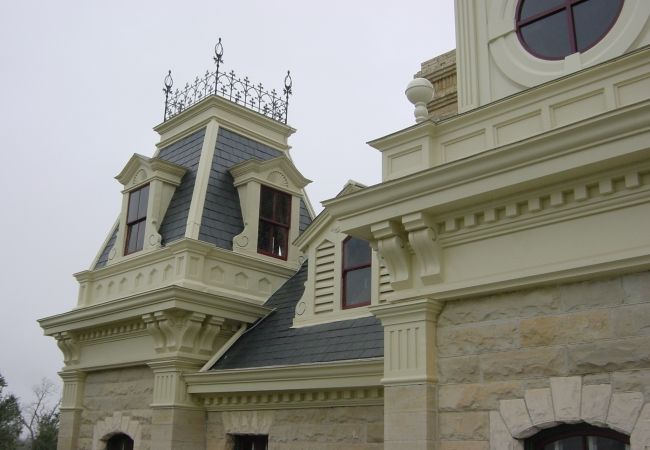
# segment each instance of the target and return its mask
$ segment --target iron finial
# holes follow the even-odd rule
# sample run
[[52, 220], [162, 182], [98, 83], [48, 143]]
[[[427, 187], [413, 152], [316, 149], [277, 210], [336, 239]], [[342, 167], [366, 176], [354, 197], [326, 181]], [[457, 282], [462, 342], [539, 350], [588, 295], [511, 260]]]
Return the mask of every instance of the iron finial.
[[288, 70], [286, 76], [284, 80], [285, 87], [284, 92], [287, 96], [292, 94], [292, 79], [290, 75], [290, 71]]
[[223, 58], [223, 46], [221, 42], [221, 38], [218, 38], [218, 41], [214, 48], [215, 55], [213, 58], [215, 63], [219, 64], [223, 61], [222, 56]]
[[173, 79], [171, 75], [171, 70], [169, 70], [168, 73], [164, 79], [164, 86], [163, 91], [167, 94], [172, 91], [171, 90], [173, 85]]

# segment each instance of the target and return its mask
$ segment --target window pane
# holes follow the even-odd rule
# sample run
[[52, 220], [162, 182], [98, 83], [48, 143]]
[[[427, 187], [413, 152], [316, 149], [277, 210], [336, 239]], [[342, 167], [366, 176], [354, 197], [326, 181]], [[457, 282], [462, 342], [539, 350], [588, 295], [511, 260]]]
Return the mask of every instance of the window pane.
[[609, 438], [598, 436], [589, 436], [588, 439], [588, 450], [626, 450], [626, 444]]
[[262, 187], [260, 193], [260, 218], [273, 219], [273, 202], [274, 198], [273, 191], [263, 186]]
[[584, 450], [583, 445], [584, 440], [582, 436], [576, 436], [564, 439], [545, 445], [544, 450]]
[[535, 15], [543, 12], [552, 10], [564, 4], [565, 4], [565, 0], [525, 0], [522, 5], [520, 15], [520, 20], [524, 20]]
[[139, 195], [139, 191], [134, 191], [129, 194], [129, 201], [127, 217], [127, 223], [133, 222], [138, 219], [137, 214], [138, 216], [138, 206], [140, 197]]
[[521, 36], [530, 51], [541, 57], [553, 59], [560, 59], [572, 53], [570, 42], [569, 35], [566, 11], [562, 11], [529, 24], [520, 29]]
[[588, 49], [598, 42], [609, 30], [618, 15], [622, 5], [622, 0], [590, 0], [578, 4], [573, 7], [574, 23], [578, 51], [584, 51]]
[[285, 228], [279, 226], [275, 226], [273, 230], [272, 237], [272, 251], [273, 255], [282, 257], [286, 257], [286, 250], [288, 239], [288, 230]]
[[274, 220], [279, 223], [287, 225], [289, 224], [290, 212], [290, 196], [284, 193], [276, 192], [276, 203], [275, 205], [276, 209], [274, 212]]
[[268, 253], [272, 253], [272, 226], [268, 222], [260, 221], [259, 225], [258, 240], [258, 251], [260, 251]]
[[344, 242], [344, 268], [351, 268], [371, 264], [371, 250], [368, 242], [361, 239], [351, 238]]
[[149, 193], [149, 185], [148, 185], [140, 189], [139, 202], [137, 213], [138, 214], [137, 219], [141, 219], [146, 217], [148, 201]]
[[146, 221], [142, 221], [137, 223], [137, 234], [136, 247], [136, 251], [142, 250], [144, 241], [146, 224]]
[[350, 271], [345, 274], [345, 293], [345, 306], [352, 306], [369, 303], [371, 296], [370, 284], [371, 270], [370, 266], [365, 268]]

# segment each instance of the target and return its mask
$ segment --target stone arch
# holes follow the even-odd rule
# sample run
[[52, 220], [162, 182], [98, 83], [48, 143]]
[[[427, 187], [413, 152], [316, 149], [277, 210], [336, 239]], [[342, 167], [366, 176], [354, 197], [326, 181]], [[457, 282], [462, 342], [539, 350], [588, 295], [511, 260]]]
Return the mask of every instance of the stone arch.
[[498, 410], [490, 411], [490, 449], [523, 450], [525, 438], [532, 436], [541, 430], [559, 425], [584, 422], [589, 424], [614, 430], [630, 436], [631, 450], [647, 450], [650, 446], [650, 402], [644, 404], [644, 395], [640, 392], [613, 393], [611, 384], [584, 385], [580, 376], [574, 377], [555, 377], [550, 379], [550, 388], [527, 389], [523, 398], [500, 400]]
[[121, 433], [128, 435], [134, 442], [133, 450], [137, 450], [141, 449], [141, 426], [139, 422], [128, 415], [116, 410], [112, 416], [108, 416], [101, 420], [95, 423], [93, 430], [93, 450], [104, 450], [108, 439], [116, 434]]

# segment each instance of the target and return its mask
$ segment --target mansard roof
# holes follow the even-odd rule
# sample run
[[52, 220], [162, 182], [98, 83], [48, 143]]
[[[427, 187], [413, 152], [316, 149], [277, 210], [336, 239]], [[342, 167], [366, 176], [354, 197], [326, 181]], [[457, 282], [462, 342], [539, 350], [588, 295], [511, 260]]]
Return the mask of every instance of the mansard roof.
[[295, 307], [302, 295], [307, 277], [307, 262], [298, 272], [281, 287], [264, 305], [275, 310], [261, 320], [240, 337], [230, 349], [209, 370], [236, 369], [338, 361], [383, 357], [383, 329], [378, 319], [373, 316], [298, 328], [292, 328]]
[[[244, 227], [238, 194], [229, 170], [234, 165], [250, 160], [266, 161], [284, 155], [284, 152], [241, 135], [220, 126], [218, 134], [206, 195], [199, 234], [199, 240], [213, 244], [218, 247], [231, 250], [233, 237], [242, 232]], [[205, 136], [205, 127], [161, 149], [157, 155], [158, 159], [183, 167], [187, 170], [175, 192], [159, 229], [163, 245], [184, 237], [202, 148]], [[116, 223], [94, 266], [95, 270], [106, 265], [109, 253], [115, 243], [118, 230]], [[312, 220], [304, 197], [301, 201], [299, 229], [302, 234]]]

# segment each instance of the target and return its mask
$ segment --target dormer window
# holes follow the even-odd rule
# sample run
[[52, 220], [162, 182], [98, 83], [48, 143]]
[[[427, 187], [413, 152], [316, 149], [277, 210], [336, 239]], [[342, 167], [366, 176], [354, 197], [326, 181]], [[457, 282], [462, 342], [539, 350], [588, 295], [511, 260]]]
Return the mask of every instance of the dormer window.
[[343, 243], [342, 280], [342, 307], [345, 309], [369, 305], [371, 301], [371, 249], [368, 242], [358, 238], [348, 237]]
[[258, 252], [267, 255], [285, 260], [287, 259], [291, 212], [291, 195], [262, 185], [260, 188], [260, 202], [259, 217], [258, 240]]
[[148, 184], [140, 188], [129, 193], [128, 212], [127, 211], [125, 246], [124, 254], [127, 255], [142, 250], [144, 245], [144, 241], [149, 192], [149, 186]]

